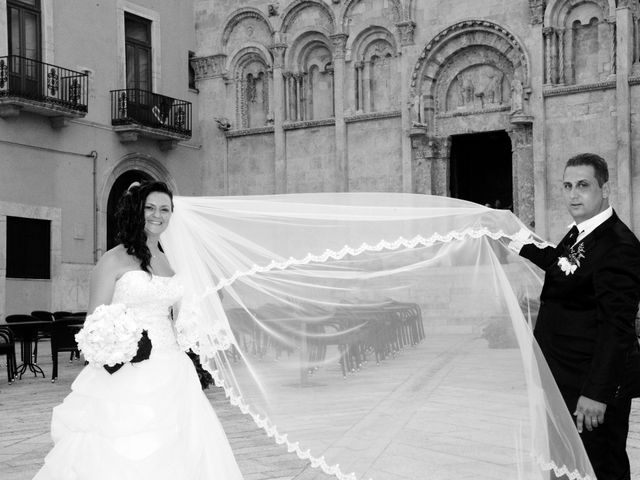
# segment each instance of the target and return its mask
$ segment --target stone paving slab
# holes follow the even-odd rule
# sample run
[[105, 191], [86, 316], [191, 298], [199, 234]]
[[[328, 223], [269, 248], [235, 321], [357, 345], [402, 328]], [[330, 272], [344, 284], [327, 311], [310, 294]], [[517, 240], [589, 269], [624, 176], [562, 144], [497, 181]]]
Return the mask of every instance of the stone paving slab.
[[[5, 384], [5, 376], [0, 376], [0, 480], [30, 480], [40, 467], [46, 454], [51, 447], [49, 428], [51, 409], [62, 401], [70, 390], [70, 385], [84, 365], [80, 360], [69, 364], [67, 354], [60, 354], [59, 377], [55, 384], [49, 378], [35, 378], [30, 373], [12, 385]], [[252, 421], [227, 402], [221, 390], [213, 387], [206, 392], [226, 432], [245, 480], [327, 480], [333, 478], [307, 467], [307, 463], [288, 454], [283, 446], [279, 446], [255, 427]], [[398, 480], [415, 477], [414, 468], [418, 468], [426, 456], [435, 455], [441, 458], [452, 457], [451, 466], [430, 471], [431, 480], [475, 478], [455, 456], [455, 448], [447, 446], [445, 441], [439, 445], [426, 445], [419, 422], [397, 439], [405, 445], [402, 452], [387, 451], [385, 455], [379, 455], [368, 473], [377, 473], [386, 480]], [[640, 400], [636, 400], [633, 407], [628, 445], [632, 466], [632, 480], [640, 480]], [[455, 402], [455, 392], [436, 392], [430, 404], [422, 413], [437, 415], [442, 406], [436, 401], [438, 395], [443, 394], [447, 397], [447, 402]], [[40, 345], [41, 367], [50, 376], [51, 366], [48, 343]], [[368, 444], [367, 449], [377, 449], [374, 442]], [[496, 478], [504, 479], [497, 468]], [[395, 368], [391, 361], [385, 368]], [[5, 368], [0, 368], [0, 375], [4, 374]], [[503, 447], [497, 443], [496, 451]], [[461, 402], [464, 395], [461, 391]]]

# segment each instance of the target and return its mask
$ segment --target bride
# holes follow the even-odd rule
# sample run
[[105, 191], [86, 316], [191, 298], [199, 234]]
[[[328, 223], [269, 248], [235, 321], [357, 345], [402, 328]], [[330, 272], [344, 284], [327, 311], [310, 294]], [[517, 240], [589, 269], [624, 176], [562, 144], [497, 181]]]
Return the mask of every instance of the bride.
[[217, 417], [202, 390], [192, 362], [178, 345], [171, 320], [171, 308], [182, 298], [183, 286], [160, 247], [159, 238], [169, 225], [173, 210], [172, 193], [163, 182], [132, 185], [120, 201], [117, 214], [119, 244], [100, 259], [93, 272], [88, 311], [93, 312], [99, 305], [124, 304], [147, 331], [152, 347], [149, 359], [138, 363], [127, 363], [112, 374], [100, 366], [90, 365], [84, 368], [72, 385], [72, 391], [60, 406], [54, 408], [51, 429], [54, 445], [34, 480], [179, 480], [210, 480], [214, 478], [233, 480], [242, 478], [229, 444]]

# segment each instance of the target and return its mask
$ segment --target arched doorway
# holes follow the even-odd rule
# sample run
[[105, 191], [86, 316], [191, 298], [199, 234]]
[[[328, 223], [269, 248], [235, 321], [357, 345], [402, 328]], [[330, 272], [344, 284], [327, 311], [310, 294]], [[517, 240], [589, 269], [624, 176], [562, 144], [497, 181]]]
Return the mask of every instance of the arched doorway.
[[119, 200], [133, 182], [140, 182], [153, 179], [148, 173], [138, 170], [128, 170], [119, 176], [114, 183], [110, 191], [107, 204], [107, 251], [117, 245], [116, 238], [117, 227], [115, 219], [115, 212]]
[[506, 131], [494, 131], [490, 132], [457, 135], [451, 136], [450, 169], [450, 190], [453, 197], [462, 199], [497, 208], [513, 209], [512, 152], [511, 140]]

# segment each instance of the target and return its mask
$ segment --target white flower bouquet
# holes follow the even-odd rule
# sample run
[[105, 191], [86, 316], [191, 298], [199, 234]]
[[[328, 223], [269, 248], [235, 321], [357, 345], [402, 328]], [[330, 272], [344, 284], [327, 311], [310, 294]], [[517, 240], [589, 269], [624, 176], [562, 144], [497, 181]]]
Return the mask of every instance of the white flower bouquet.
[[95, 365], [102, 365], [111, 374], [118, 370], [125, 362], [148, 360], [151, 349], [151, 343], [146, 334], [139, 325], [131, 312], [122, 304], [113, 304], [109, 305], [101, 305], [91, 314], [87, 316], [83, 327], [75, 336], [79, 348], [88, 362]]

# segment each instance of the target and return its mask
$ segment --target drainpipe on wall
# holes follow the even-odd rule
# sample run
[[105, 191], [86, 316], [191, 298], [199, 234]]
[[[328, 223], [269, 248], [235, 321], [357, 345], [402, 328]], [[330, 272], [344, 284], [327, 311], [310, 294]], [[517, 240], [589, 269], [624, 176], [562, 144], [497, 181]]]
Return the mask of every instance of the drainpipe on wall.
[[97, 151], [93, 150], [86, 156], [92, 158], [92, 169], [93, 191], [92, 189], [93, 197], [93, 263], [96, 264], [98, 259], [98, 251], [97, 247], [98, 233], [98, 214], [97, 191], [97, 161], [98, 155]]

